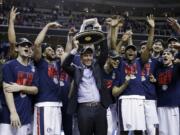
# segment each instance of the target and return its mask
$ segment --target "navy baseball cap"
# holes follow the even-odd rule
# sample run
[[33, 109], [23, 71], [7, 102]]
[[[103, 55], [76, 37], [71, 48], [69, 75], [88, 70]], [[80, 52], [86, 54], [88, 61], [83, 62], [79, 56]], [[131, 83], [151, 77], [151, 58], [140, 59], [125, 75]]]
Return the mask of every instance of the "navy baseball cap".
[[126, 45], [125, 51], [127, 51], [129, 49], [133, 49], [135, 52], [137, 49], [135, 45], [128, 45], [127, 47]]
[[16, 46], [18, 46], [24, 44], [28, 44], [30, 46], [34, 45], [31, 43], [33, 42], [31, 42], [26, 38], [19, 38], [17, 41]]
[[113, 59], [121, 57], [120, 56], [118, 52], [114, 50], [110, 50], [109, 53], [109, 57]]
[[169, 42], [173, 41], [177, 42], [178, 40], [178, 39], [174, 37], [170, 37], [167, 41], [167, 43], [171, 43]]
[[56, 51], [58, 48], [63, 48], [64, 49], [63, 45], [56, 45], [55, 48]]

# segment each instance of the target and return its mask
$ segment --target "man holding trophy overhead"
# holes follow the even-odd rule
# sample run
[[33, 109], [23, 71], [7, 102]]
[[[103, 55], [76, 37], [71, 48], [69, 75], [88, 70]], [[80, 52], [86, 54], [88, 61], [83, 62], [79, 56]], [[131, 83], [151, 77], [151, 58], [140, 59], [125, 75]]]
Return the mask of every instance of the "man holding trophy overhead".
[[[108, 51], [107, 42], [104, 38], [104, 35], [98, 22], [96, 17], [92, 19], [84, 20], [79, 33], [74, 38], [79, 41], [78, 47], [72, 50], [65, 60], [63, 64], [64, 69], [74, 80], [74, 86], [71, 92], [69, 100], [68, 112], [72, 114], [73, 113], [77, 112], [78, 124], [80, 135], [107, 135], [107, 128], [106, 109], [110, 103], [110, 99], [107, 91], [104, 91], [102, 71], [103, 71], [103, 67], [108, 56]], [[74, 57], [78, 52], [80, 55], [80, 65], [72, 64]], [[93, 44], [96, 46], [97, 43], [100, 44], [100, 53], [98, 57], [94, 57], [95, 50]], [[81, 44], [81, 49], [80, 47]]]

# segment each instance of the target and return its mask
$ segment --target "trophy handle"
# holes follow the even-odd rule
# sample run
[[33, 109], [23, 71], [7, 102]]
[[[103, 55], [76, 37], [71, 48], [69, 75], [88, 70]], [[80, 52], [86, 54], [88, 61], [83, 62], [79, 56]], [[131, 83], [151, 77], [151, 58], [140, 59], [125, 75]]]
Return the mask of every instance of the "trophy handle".
[[82, 24], [79, 32], [84, 32], [85, 31], [85, 27], [89, 25], [93, 25], [93, 28], [95, 24], [96, 26], [97, 22], [99, 25], [97, 18], [90, 18], [92, 19], [87, 19], [83, 20], [83, 24]]

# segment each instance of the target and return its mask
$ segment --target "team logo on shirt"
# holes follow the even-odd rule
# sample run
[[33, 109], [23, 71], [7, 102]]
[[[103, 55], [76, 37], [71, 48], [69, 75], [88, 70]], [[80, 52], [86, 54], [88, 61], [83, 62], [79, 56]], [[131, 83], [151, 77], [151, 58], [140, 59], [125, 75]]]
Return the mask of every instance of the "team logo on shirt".
[[68, 79], [68, 75], [65, 71], [61, 70], [60, 79], [62, 81], [67, 81]]
[[61, 70], [60, 77], [60, 86], [64, 86], [65, 85], [65, 81], [69, 80], [67, 79], [69, 78], [67, 73], [63, 70]]
[[59, 78], [58, 80], [59, 74], [58, 76], [58, 71], [57, 67], [55, 63], [51, 64], [49, 64], [48, 67], [48, 76], [54, 80], [52, 81], [56, 84], [60, 83], [59, 82]]
[[158, 78], [158, 82], [160, 86], [161, 84], [162, 90], [167, 90], [168, 88], [168, 84], [170, 84], [172, 80], [172, 72], [173, 71], [169, 70], [168, 71], [160, 73], [159, 72]]
[[[16, 83], [20, 85], [24, 85], [29, 86], [32, 84], [33, 77], [33, 73], [29, 72], [27, 72], [19, 71], [17, 74], [17, 78]], [[26, 94], [25, 94], [21, 92], [20, 95], [22, 98], [26, 97]]]
[[146, 63], [144, 66], [144, 67], [141, 72], [141, 81], [145, 81], [146, 80], [146, 76], [149, 76], [150, 74], [150, 63]]
[[125, 72], [126, 76], [130, 76], [131, 79], [135, 79], [136, 78], [137, 70], [137, 65], [136, 64], [130, 65], [126, 64], [125, 67]]
[[20, 85], [26, 85], [30, 86], [32, 83], [33, 77], [33, 73], [20, 71], [17, 73], [17, 79], [16, 83]]

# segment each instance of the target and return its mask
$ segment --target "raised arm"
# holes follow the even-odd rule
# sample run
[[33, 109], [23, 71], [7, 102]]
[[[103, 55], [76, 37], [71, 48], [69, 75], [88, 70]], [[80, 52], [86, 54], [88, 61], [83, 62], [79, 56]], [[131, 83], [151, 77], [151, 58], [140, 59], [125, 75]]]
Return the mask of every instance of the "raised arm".
[[117, 41], [118, 36], [119, 28], [123, 26], [123, 21], [125, 20], [121, 17], [119, 16], [115, 16], [111, 18], [107, 18], [106, 20], [106, 24], [110, 25], [109, 26], [108, 29], [109, 27], [108, 32], [109, 44], [109, 48], [114, 50], [116, 49]]
[[173, 64], [180, 64], [180, 43], [176, 42], [177, 43], [172, 46], [172, 47], [178, 50], [178, 55], [177, 53], [176, 57], [173, 62], [175, 63]]
[[108, 51], [107, 40], [103, 40], [100, 44], [100, 55], [96, 57], [98, 62], [102, 69], [103, 69], [105, 64], [108, 57]]
[[148, 37], [147, 46], [145, 50], [145, 51], [142, 52], [141, 55], [142, 62], [145, 63], [149, 60], [150, 56], [150, 51], [152, 48], [154, 38], [155, 24], [154, 16], [152, 15], [148, 16], [147, 17], [147, 21], [149, 25], [149, 32]]
[[72, 26], [72, 29], [71, 27], [68, 33], [67, 41], [65, 49], [65, 52], [69, 54], [72, 49], [74, 48], [73, 39], [74, 36], [77, 31], [74, 26], [73, 28]]
[[38, 35], [34, 43], [35, 47], [34, 45], [34, 57], [35, 61], [39, 61], [40, 60], [42, 55], [41, 44], [43, 42], [47, 32], [49, 28], [53, 27], [57, 28], [62, 26], [56, 22], [50, 22], [52, 23], [48, 23], [41, 31]]
[[10, 52], [10, 57], [13, 58], [17, 57], [16, 56], [15, 48], [16, 42], [16, 36], [15, 31], [14, 24], [16, 17], [19, 13], [20, 12], [16, 12], [17, 10], [17, 8], [12, 7], [11, 11], [10, 12], [9, 22], [8, 29], [8, 38], [10, 45], [10, 50], [9, 54]]
[[70, 29], [68, 33], [67, 40], [67, 41], [64, 53], [62, 53], [61, 57], [60, 55], [61, 65], [62, 65], [65, 59], [69, 54], [72, 49], [77, 47], [75, 44], [74, 40], [74, 36], [77, 30], [73, 27], [71, 28]]
[[68, 74], [69, 75], [72, 77], [74, 76], [75, 66], [77, 65], [72, 65], [73, 60], [75, 56], [77, 53], [78, 48], [74, 48], [65, 59], [62, 65], [63, 68]]
[[128, 45], [133, 45], [133, 40], [132, 36], [133, 34], [132, 30], [129, 30], [128, 33], [129, 38], [128, 39]]
[[132, 33], [133, 35], [132, 30], [129, 30], [127, 31], [123, 34], [121, 39], [118, 43], [116, 47], [116, 51], [120, 53], [121, 54], [120, 50], [122, 49], [120, 49], [124, 43], [128, 42], [129, 45], [132, 45]]
[[72, 77], [74, 76], [74, 73], [76, 65], [72, 64], [73, 61], [75, 56], [78, 52], [79, 45], [79, 41], [75, 39], [77, 38], [75, 36], [72, 41], [72, 43], [74, 46], [74, 47], [64, 60], [62, 64], [62, 68]]
[[177, 20], [171, 17], [170, 16], [167, 20], [168, 24], [179, 34], [180, 34], [180, 25]]

